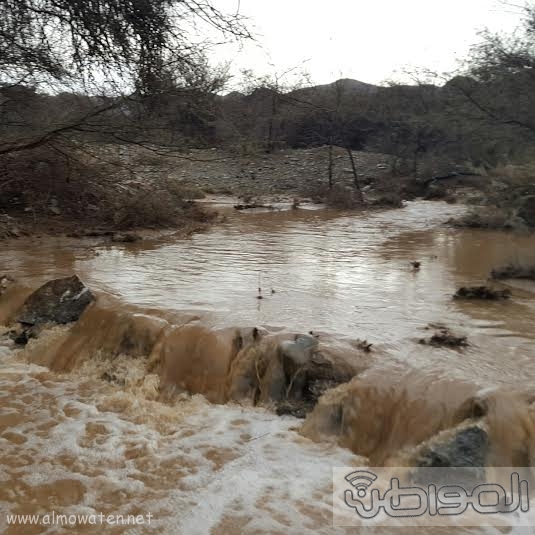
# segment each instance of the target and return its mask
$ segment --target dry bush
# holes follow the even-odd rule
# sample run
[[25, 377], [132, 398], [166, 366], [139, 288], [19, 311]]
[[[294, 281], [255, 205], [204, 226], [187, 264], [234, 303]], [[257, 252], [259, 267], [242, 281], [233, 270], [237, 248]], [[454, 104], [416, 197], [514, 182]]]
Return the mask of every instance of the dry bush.
[[303, 196], [308, 197], [317, 202], [323, 202], [329, 192], [328, 184], [322, 181], [313, 181], [308, 183], [301, 193]]
[[209, 221], [213, 216], [188, 199], [198, 198], [205, 195], [198, 190], [184, 186], [174, 180], [163, 179], [154, 181], [133, 192], [115, 197], [111, 204], [104, 203], [105, 211], [102, 215], [114, 227], [125, 230], [135, 228], [156, 228], [171, 227], [183, 222], [188, 219], [193, 221], [202, 222]]
[[359, 193], [352, 187], [339, 184], [334, 184], [332, 188], [328, 188], [328, 184], [322, 183], [312, 183], [307, 190], [305, 194], [317, 202], [325, 203], [329, 207], [340, 209], [353, 209], [362, 206]]
[[0, 214], [0, 240], [11, 238], [17, 238], [25, 234], [24, 228], [19, 225], [16, 220], [10, 217], [6, 214]]
[[0, 160], [0, 209], [9, 213], [33, 214], [36, 220], [42, 215], [56, 216], [74, 222], [84, 222], [92, 226], [105, 225], [120, 229], [169, 227], [190, 217], [197, 221], [207, 219], [201, 210], [190, 206], [186, 199], [200, 198], [205, 195], [199, 189], [184, 185], [178, 181], [156, 175], [149, 180], [143, 173], [135, 174], [133, 168], [127, 167], [107, 152], [105, 161], [96, 156], [88, 156], [73, 149], [63, 149], [61, 153], [49, 147], [4, 156]]
[[102, 194], [101, 190], [107, 186], [117, 173], [117, 168], [101, 163], [97, 165], [88, 165], [72, 153], [48, 147], [6, 155], [0, 158], [0, 209], [9, 210], [26, 210], [36, 214], [45, 213], [64, 213], [79, 217], [91, 210], [98, 204]]
[[176, 220], [178, 207], [176, 202], [170, 194], [164, 191], [159, 191], [149, 192], [143, 191], [126, 198], [119, 198], [111, 210], [103, 215], [106, 220], [115, 227], [122, 229], [127, 229], [143, 227], [149, 228], [171, 226]]
[[201, 199], [205, 198], [206, 194], [203, 190], [196, 186], [185, 183], [172, 178], [167, 178], [158, 180], [158, 183], [161, 188], [169, 192], [173, 197], [190, 200]]
[[351, 209], [362, 206], [363, 204], [358, 193], [352, 188], [335, 184], [331, 190], [328, 193], [325, 199], [326, 203], [329, 207], [343, 209]]
[[535, 183], [535, 162], [523, 165], [516, 165], [510, 164], [497, 166], [489, 171], [489, 176], [496, 178], [504, 179], [513, 184], [517, 184], [518, 185]]
[[494, 207], [477, 207], [459, 218], [450, 220], [450, 223], [457, 227], [472, 228], [501, 229], [506, 228], [511, 215], [505, 210]]

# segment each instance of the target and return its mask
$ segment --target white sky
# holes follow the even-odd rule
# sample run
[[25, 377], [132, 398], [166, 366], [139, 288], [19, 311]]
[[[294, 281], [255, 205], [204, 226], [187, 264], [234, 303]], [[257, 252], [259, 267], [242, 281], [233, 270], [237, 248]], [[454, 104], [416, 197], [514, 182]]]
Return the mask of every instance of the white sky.
[[243, 45], [241, 50], [235, 45], [225, 45], [215, 50], [215, 61], [232, 60], [232, 71], [236, 73], [246, 67], [260, 74], [268, 73], [272, 68], [279, 72], [302, 64], [315, 84], [329, 83], [340, 78], [352, 78], [371, 83], [379, 83], [391, 78], [406, 67], [427, 67], [440, 72], [454, 70], [457, 58], [463, 58], [471, 45], [478, 41], [477, 32], [487, 27], [492, 30], [510, 32], [520, 24], [520, 13], [506, 7], [497, 0], [267, 0], [214, 0], [214, 5], [227, 12], [235, 12], [240, 3], [240, 13], [250, 18], [249, 26], [257, 36], [257, 42]]

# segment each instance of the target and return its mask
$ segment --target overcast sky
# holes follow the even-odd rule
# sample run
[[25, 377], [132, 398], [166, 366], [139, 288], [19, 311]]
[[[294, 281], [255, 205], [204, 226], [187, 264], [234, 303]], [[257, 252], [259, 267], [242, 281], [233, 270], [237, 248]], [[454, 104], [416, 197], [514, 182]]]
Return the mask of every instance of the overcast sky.
[[470, 46], [478, 40], [477, 32], [487, 27], [492, 30], [510, 32], [520, 24], [520, 14], [504, 6], [497, 0], [245, 0], [214, 0], [215, 5], [225, 11], [235, 11], [239, 3], [241, 13], [250, 18], [249, 25], [257, 36], [258, 44], [246, 43], [241, 50], [235, 45], [219, 47], [216, 52], [217, 61], [232, 60], [234, 73], [245, 67], [260, 73], [268, 72], [270, 62], [278, 72], [303, 64], [315, 83], [329, 83], [342, 77], [352, 78], [371, 83], [381, 83], [409, 66], [426, 67], [441, 71], [449, 71], [455, 68], [457, 59], [465, 56]]

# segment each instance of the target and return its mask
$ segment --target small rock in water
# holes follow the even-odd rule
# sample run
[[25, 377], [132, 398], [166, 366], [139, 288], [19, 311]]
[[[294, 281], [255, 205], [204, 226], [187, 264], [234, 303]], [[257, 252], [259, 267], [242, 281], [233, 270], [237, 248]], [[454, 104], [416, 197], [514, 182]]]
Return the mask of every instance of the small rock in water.
[[33, 337], [30, 332], [26, 330], [18, 331], [14, 330], [16, 331], [11, 331], [9, 334], [10, 337], [16, 345], [20, 345], [23, 346], [27, 345], [29, 339]]
[[371, 353], [373, 344], [368, 342], [367, 340], [362, 340], [358, 339], [360, 340], [356, 340], [354, 344], [356, 348], [360, 349], [366, 353]]
[[468, 299], [491, 300], [502, 300], [509, 299], [512, 295], [510, 290], [507, 289], [503, 290], [495, 290], [486, 286], [479, 286], [477, 287], [463, 287], [458, 290], [454, 296], [455, 299]]
[[535, 280], [535, 266], [527, 266], [513, 265], [511, 264], [506, 266], [492, 270], [491, 275], [492, 279], [526, 279]]
[[427, 345], [435, 347], [440, 347], [457, 348], [464, 347], [468, 346], [467, 337], [463, 336], [456, 335], [450, 331], [447, 327], [442, 327], [436, 332], [428, 339], [422, 339], [418, 342], [423, 345]]
[[278, 403], [276, 409], [276, 413], [278, 416], [289, 415], [296, 417], [294, 418], [305, 419], [308, 412], [310, 412], [311, 408], [307, 403], [299, 401], [291, 401], [289, 400]]

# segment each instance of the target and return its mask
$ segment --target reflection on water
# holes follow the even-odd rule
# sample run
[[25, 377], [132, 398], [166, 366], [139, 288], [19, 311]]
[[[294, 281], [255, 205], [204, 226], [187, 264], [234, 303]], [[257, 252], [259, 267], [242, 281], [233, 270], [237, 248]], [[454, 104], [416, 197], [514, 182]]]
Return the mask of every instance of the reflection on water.
[[[435, 202], [412, 202], [403, 210], [342, 215], [327, 211], [287, 211], [256, 214], [230, 213], [226, 223], [189, 239], [147, 242], [128, 246], [98, 245], [92, 250], [67, 240], [15, 244], [7, 251], [0, 253], [0, 262], [6, 270], [29, 279], [47, 279], [75, 271], [92, 287], [116, 294], [123, 300], [144, 306], [178, 310], [208, 311], [211, 323], [218, 325], [263, 325], [303, 330], [318, 330], [367, 339], [375, 344], [383, 344], [401, 360], [417, 362], [418, 367], [430, 365], [449, 368], [449, 373], [458, 370], [487, 380], [498, 352], [505, 361], [499, 364], [506, 367], [495, 380], [508, 380], [507, 366], [511, 364], [513, 376], [520, 359], [522, 365], [535, 366], [531, 364], [535, 302], [529, 287], [516, 289], [512, 303], [465, 303], [451, 300], [451, 296], [459, 286], [485, 283], [491, 268], [517, 258], [526, 259], [531, 255], [535, 262], [535, 238], [515, 236], [506, 233], [450, 229], [441, 224], [465, 208]], [[427, 362], [428, 352], [415, 347], [415, 340], [426, 333], [422, 329], [430, 322], [440, 322], [466, 330], [479, 349], [471, 350], [483, 355], [473, 367], [472, 360], [461, 357], [453, 370], [450, 362], [440, 362], [441, 351], [432, 351], [433, 363]], [[410, 260], [422, 261], [422, 268], [416, 272], [411, 269]], [[259, 281], [264, 299], [257, 299]]]

